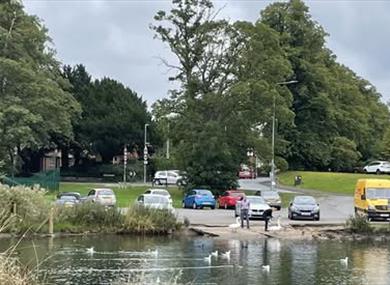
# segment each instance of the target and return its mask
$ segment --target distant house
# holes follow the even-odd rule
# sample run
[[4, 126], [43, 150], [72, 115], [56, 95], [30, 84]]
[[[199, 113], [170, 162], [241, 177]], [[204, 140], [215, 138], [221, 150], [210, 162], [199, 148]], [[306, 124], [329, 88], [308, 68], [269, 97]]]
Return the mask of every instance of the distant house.
[[[123, 164], [124, 160], [124, 156], [122, 153], [121, 155], [117, 155], [113, 157], [112, 162], [112, 164], [116, 165], [119, 164]], [[138, 155], [137, 151], [134, 150], [133, 152], [128, 152], [127, 155], [127, 160], [135, 160], [139, 159], [139, 155]]]
[[61, 151], [59, 151], [56, 149], [57, 150], [46, 152], [41, 158], [40, 163], [40, 167], [41, 171], [48, 171], [58, 169], [61, 167]]

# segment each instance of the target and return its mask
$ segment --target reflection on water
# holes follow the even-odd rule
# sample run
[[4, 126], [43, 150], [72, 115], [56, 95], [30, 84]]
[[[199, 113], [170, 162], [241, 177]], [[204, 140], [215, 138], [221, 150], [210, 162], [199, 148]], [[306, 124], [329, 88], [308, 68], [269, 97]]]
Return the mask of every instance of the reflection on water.
[[[160, 282], [178, 283], [247, 284], [295, 284], [299, 285], [324, 284], [373, 284], [378, 285], [390, 283], [390, 256], [388, 244], [374, 244], [359, 242], [352, 243], [348, 242], [344, 243], [333, 241], [316, 242], [312, 241], [289, 241], [274, 239], [261, 239], [253, 241], [227, 240], [206, 238], [186, 239], [160, 238], [144, 238], [112, 235], [114, 236], [105, 236], [73, 237], [24, 241], [18, 247], [17, 254], [24, 263], [38, 271], [40, 276], [48, 283], [55, 284], [111, 284], [117, 282], [126, 282], [130, 284], [141, 281], [152, 284]], [[211, 263], [206, 262], [204, 258], [217, 249], [219, 253], [218, 257], [212, 256]], [[1, 240], [0, 247], [2, 251], [15, 241]], [[348, 265], [341, 263], [340, 259], [349, 256]], [[222, 257], [221, 253], [230, 251], [230, 258]], [[262, 265], [270, 265], [270, 271], [262, 270]], [[87, 250], [94, 246], [94, 253]], [[39, 264], [35, 265], [38, 258]]]

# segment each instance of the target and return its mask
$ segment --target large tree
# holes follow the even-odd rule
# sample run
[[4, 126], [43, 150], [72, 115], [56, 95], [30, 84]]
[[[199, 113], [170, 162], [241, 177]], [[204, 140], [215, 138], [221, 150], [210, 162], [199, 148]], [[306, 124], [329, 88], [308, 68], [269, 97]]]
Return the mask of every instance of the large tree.
[[294, 75], [298, 83], [289, 87], [293, 97], [292, 111], [296, 114], [294, 122], [296, 127], [283, 130], [284, 135], [290, 142], [290, 147], [286, 157], [293, 167], [301, 167], [309, 169], [327, 169], [335, 163], [334, 155], [344, 153], [339, 149], [349, 147], [350, 156], [348, 168], [345, 164], [344, 169], [350, 168], [361, 155], [365, 159], [376, 155], [375, 150], [375, 142], [381, 139], [384, 128], [389, 122], [389, 113], [387, 108], [380, 100], [380, 96], [368, 82], [360, 78], [346, 67], [336, 62], [336, 57], [325, 45], [327, 34], [319, 24], [312, 19], [308, 11], [308, 7], [300, 0], [292, 0], [288, 2], [270, 4], [262, 13], [260, 21], [274, 30], [279, 34], [280, 42], [293, 69]]
[[146, 102], [133, 91], [117, 81], [108, 78], [92, 81], [90, 76], [83, 65], [76, 65], [75, 67], [65, 66], [63, 74], [69, 80], [72, 85], [72, 91], [75, 97], [82, 107], [82, 118], [73, 122], [75, 134], [75, 139], [69, 142], [68, 146], [75, 155], [77, 162], [79, 162], [81, 152], [88, 151], [101, 156], [104, 163], [110, 162], [114, 155], [121, 154], [125, 144], [131, 148], [138, 149], [143, 145], [144, 133], [144, 124], [150, 122], [150, 116], [147, 110]]
[[54, 52], [49, 48], [50, 40], [47, 35], [47, 31], [36, 17], [27, 15], [18, 1], [1, 1], [0, 6], [0, 129], [1, 133], [0, 148], [1, 159], [14, 161], [15, 150], [24, 160], [30, 159], [22, 155], [27, 149], [36, 149], [46, 146], [50, 147], [50, 139], [52, 135], [60, 134], [66, 137], [72, 137], [72, 126], [71, 121], [73, 117], [78, 116], [80, 108], [75, 99], [66, 91], [69, 87], [69, 83], [60, 76], [60, 65], [54, 56]]

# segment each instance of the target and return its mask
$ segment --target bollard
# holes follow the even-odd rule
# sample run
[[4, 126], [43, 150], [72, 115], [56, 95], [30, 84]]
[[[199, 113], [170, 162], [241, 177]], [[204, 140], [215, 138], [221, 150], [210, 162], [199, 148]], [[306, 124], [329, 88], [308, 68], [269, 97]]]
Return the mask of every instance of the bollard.
[[49, 212], [48, 227], [48, 231], [49, 235], [53, 236], [54, 232], [53, 216], [53, 208], [51, 208]]

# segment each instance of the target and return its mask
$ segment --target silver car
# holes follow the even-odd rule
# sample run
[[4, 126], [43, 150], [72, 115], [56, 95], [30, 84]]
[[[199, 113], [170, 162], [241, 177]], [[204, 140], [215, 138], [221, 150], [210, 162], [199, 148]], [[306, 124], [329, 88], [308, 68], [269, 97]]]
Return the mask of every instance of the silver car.
[[149, 189], [143, 194], [152, 194], [166, 196], [168, 199], [171, 204], [173, 202], [172, 198], [170, 194], [167, 190], [163, 189], [156, 188], [154, 189]]
[[115, 194], [112, 189], [106, 188], [95, 188], [90, 191], [84, 201], [87, 202], [91, 202], [99, 204], [105, 206], [110, 206], [112, 207], [116, 205], [116, 198]]
[[281, 208], [281, 199], [279, 194], [277, 193], [279, 192], [268, 190], [270, 191], [261, 191], [261, 195], [270, 207], [275, 208], [278, 210], [282, 209]]
[[[249, 218], [256, 218], [263, 219], [264, 217], [264, 211], [271, 209], [271, 208], [261, 196], [246, 196], [246, 197], [249, 201], [250, 205], [248, 215], [249, 213]], [[241, 206], [241, 205], [240, 201], [238, 201], [235, 208], [235, 217], [240, 216]]]
[[163, 195], [149, 194], [143, 194], [138, 197], [136, 203], [139, 205], [143, 205], [141, 206], [157, 209], [165, 209], [174, 212], [174, 209], [171, 201], [169, 201], [168, 197]]

